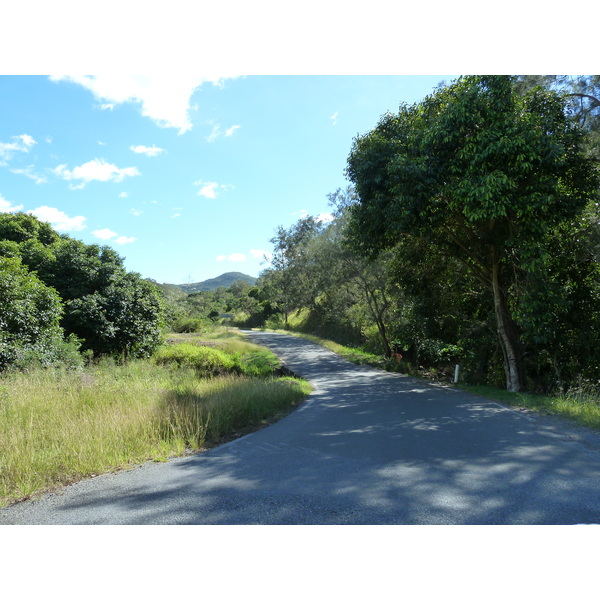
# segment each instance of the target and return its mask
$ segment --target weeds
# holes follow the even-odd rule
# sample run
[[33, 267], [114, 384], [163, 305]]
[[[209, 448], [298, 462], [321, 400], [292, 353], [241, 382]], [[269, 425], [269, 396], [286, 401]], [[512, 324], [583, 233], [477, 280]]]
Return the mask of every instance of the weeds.
[[[262, 426], [274, 417], [290, 410], [311, 391], [306, 382], [269, 376], [265, 367], [273, 359], [259, 353], [253, 358], [250, 349], [240, 345], [239, 335], [237, 340], [229, 337], [224, 343], [234, 342], [229, 351], [219, 348], [220, 365], [240, 365], [238, 371], [215, 377], [199, 377], [198, 363], [203, 365], [205, 354], [200, 345], [192, 344], [201, 353], [180, 348], [181, 353], [192, 357], [189, 362], [138, 360], [121, 365], [109, 360], [75, 371], [49, 369], [7, 374], [0, 381], [0, 506], [94, 475], [133, 466], [147, 460], [163, 460], [191, 451], [198, 451], [240, 431]], [[262, 377], [249, 377], [247, 373], [261, 373]]]

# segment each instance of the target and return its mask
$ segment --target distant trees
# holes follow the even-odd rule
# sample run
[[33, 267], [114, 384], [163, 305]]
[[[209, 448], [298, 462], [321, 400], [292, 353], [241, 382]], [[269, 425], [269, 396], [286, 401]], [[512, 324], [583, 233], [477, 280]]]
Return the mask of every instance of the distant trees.
[[[163, 321], [163, 302], [158, 288], [134, 273], [128, 273], [123, 266], [123, 260], [112, 248], [89, 245], [64, 235], [59, 235], [47, 224], [30, 215], [19, 213], [0, 215], [0, 257], [12, 264], [20, 264], [19, 276], [13, 265], [10, 276], [21, 281], [37, 282], [38, 290], [43, 290], [58, 302], [57, 323], [65, 339], [79, 338], [82, 350], [89, 350], [95, 355], [105, 354], [136, 357], [149, 355], [160, 342], [160, 332]], [[24, 322], [11, 332], [13, 342], [32, 339]], [[7, 314], [5, 300], [9, 290], [3, 289], [2, 316]], [[55, 342], [57, 329], [52, 329]]]

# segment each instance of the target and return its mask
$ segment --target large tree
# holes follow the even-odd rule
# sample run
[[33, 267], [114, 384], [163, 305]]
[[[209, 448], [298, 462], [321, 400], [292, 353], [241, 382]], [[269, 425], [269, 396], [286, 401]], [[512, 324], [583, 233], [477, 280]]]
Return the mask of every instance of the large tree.
[[539, 271], [544, 265], [545, 239], [549, 231], [579, 214], [598, 190], [598, 175], [592, 161], [581, 153], [583, 131], [566, 115], [564, 99], [554, 92], [538, 88], [523, 94], [515, 92], [513, 79], [505, 76], [462, 77], [450, 86], [440, 88], [422, 102], [414, 105], [402, 105], [398, 113], [384, 115], [374, 130], [355, 139], [348, 161], [347, 174], [356, 187], [360, 201], [352, 208], [352, 232], [357, 247], [364, 253], [373, 255], [385, 248], [394, 247], [403, 236], [421, 238], [441, 252], [463, 262], [476, 280], [492, 293], [499, 344], [502, 350], [507, 390], [518, 391], [524, 383], [521, 331], [515, 317], [513, 292], [517, 279]]

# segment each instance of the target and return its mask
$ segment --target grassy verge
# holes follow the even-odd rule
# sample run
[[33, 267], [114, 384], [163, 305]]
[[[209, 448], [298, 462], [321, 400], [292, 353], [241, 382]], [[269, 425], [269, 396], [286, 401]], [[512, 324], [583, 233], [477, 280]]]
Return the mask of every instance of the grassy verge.
[[79, 372], [43, 370], [23, 374], [15, 373], [0, 378], [0, 507], [93, 475], [130, 467], [148, 460], [163, 461], [170, 457], [198, 451], [261, 427], [291, 411], [311, 391], [308, 383], [295, 379], [264, 376], [265, 355], [259, 362], [263, 367], [262, 377], [256, 377], [257, 370], [250, 359], [251, 348], [238, 346], [230, 356], [239, 364], [249, 363], [245, 371], [212, 377], [200, 377], [194, 366], [169, 364], [157, 365], [151, 361], [137, 361], [120, 366], [108, 361]]
[[372, 366], [378, 368], [385, 368], [388, 362], [383, 356], [366, 352], [358, 348], [349, 347], [330, 340], [323, 339], [313, 335], [287, 330], [269, 330], [277, 333], [281, 333], [305, 339], [320, 345], [334, 352], [353, 363]]
[[565, 394], [547, 395], [518, 392], [510, 392], [489, 386], [467, 385], [457, 385], [456, 387], [470, 393], [478, 395], [488, 399], [495, 400], [506, 405], [520, 407], [535, 411], [541, 414], [560, 417], [579, 425], [600, 431], [600, 397], [596, 391], [571, 391]]
[[[464, 391], [511, 406], [520, 407], [535, 411], [541, 414], [550, 415], [562, 418], [578, 425], [600, 431], [600, 391], [595, 389], [581, 390], [572, 390], [565, 394], [545, 395], [529, 393], [515, 393], [489, 386], [467, 385], [460, 384], [455, 386]], [[281, 330], [276, 330], [281, 333], [285, 333], [306, 339], [322, 345], [350, 361], [356, 364], [364, 364], [377, 368], [389, 370], [397, 370], [396, 365], [382, 357], [364, 352], [359, 349], [349, 348], [332, 341], [321, 339], [316, 336]]]

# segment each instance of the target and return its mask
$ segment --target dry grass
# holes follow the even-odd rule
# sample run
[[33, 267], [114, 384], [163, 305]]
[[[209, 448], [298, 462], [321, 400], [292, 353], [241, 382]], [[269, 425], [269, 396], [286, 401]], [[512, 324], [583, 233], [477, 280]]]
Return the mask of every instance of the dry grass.
[[107, 364], [89, 368], [83, 372], [40, 371], [24, 374], [13, 374], [0, 379], [0, 506], [92, 475], [129, 467], [148, 460], [165, 460], [169, 457], [203, 449], [208, 439], [213, 443], [240, 428], [261, 425], [261, 421], [296, 405], [310, 390], [305, 382], [268, 378], [252, 378], [234, 375], [205, 379], [199, 378], [193, 369], [159, 367], [146, 360], [122, 366]]

